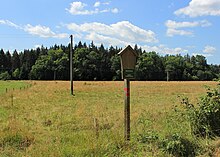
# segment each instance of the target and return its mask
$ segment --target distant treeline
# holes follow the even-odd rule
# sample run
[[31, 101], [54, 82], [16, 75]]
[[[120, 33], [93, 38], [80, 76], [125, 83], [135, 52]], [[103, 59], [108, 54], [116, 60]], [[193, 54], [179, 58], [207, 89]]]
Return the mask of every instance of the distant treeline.
[[[5, 52], [2, 48], [0, 51], [0, 79], [5, 80], [47, 80], [69, 80], [69, 63], [70, 45], [66, 46], [62, 45], [55, 45], [49, 48], [42, 47], [36, 49], [26, 50], [18, 53], [15, 49], [13, 53]], [[134, 49], [139, 55], [136, 67], [136, 80], [156, 80], [160, 81], [169, 79], [170, 80], [186, 81], [193, 80], [211, 80], [220, 78], [220, 65], [208, 65], [205, 57], [201, 55], [191, 56], [187, 55], [183, 56], [179, 55], [168, 55], [162, 56], [154, 52], [146, 52], [136, 45]], [[92, 43], [88, 45], [85, 43], [80, 42], [73, 48], [73, 80], [121, 80], [121, 72], [120, 57], [117, 55], [121, 48], [110, 46], [107, 50], [103, 45], [97, 46]]]

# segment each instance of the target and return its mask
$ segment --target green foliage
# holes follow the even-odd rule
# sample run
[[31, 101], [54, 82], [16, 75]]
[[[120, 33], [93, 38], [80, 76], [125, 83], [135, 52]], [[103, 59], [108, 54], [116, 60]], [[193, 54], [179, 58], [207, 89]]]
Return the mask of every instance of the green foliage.
[[[197, 150], [197, 145], [186, 138], [185, 136], [183, 137], [184, 136], [178, 133], [182, 132], [178, 130], [175, 130], [179, 132], [177, 133], [169, 133], [173, 131], [169, 130], [172, 126], [168, 128], [169, 132], [167, 137], [166, 135], [165, 138], [161, 136], [161, 132], [155, 131], [152, 128], [153, 122], [145, 117], [147, 117], [147, 115], [142, 113], [138, 121], [139, 126], [141, 126], [141, 133], [138, 134], [136, 138], [139, 143], [150, 145], [152, 147], [163, 150], [164, 153], [170, 154], [177, 157], [194, 157]], [[177, 119], [172, 119], [170, 116], [166, 118], [170, 120], [168, 121], [172, 121], [172, 124], [176, 123]], [[165, 127], [162, 129], [166, 129]], [[168, 125], [167, 122], [166, 125]]]
[[74, 53], [73, 60], [74, 66], [74, 76], [76, 80], [102, 80], [111, 79], [110, 65], [110, 61], [109, 57], [103, 46], [101, 46], [98, 51], [91, 50], [91, 51], [87, 48], [77, 48]]
[[182, 104], [186, 107], [188, 116], [191, 124], [192, 133], [196, 135], [197, 136], [207, 137], [214, 136], [220, 136], [220, 88], [218, 83], [218, 87], [214, 89], [208, 88], [207, 87], [207, 92], [205, 96], [201, 98], [199, 102], [197, 107], [189, 102], [188, 98], [186, 98], [182, 100]]
[[121, 76], [121, 69], [120, 58], [117, 54], [113, 56], [112, 56], [110, 60], [111, 64], [111, 71], [113, 75], [112, 81], [113, 80], [120, 80]]
[[153, 131], [147, 131], [149, 132], [145, 132], [144, 134], [139, 134], [137, 138], [137, 140], [141, 143], [149, 144], [152, 143], [157, 143], [157, 142], [159, 139], [159, 137], [157, 133]]
[[20, 71], [18, 67], [17, 69], [14, 69], [16, 70], [12, 73], [12, 77], [16, 80], [19, 79]]
[[[166, 72], [169, 72], [169, 77], [170, 79], [168, 80], [181, 80], [185, 77], [187, 79], [188, 76], [184, 76], [183, 77], [185, 67], [186, 67], [186, 65], [184, 61], [184, 58], [182, 56], [178, 55], [174, 56], [175, 55], [170, 56], [166, 55], [164, 59], [165, 69]], [[186, 73], [185, 71], [185, 75], [189, 75]]]
[[7, 71], [0, 74], [0, 80], [10, 80], [11, 78], [11, 77]]
[[[7, 72], [14, 77], [11, 79], [22, 80], [32, 79], [49, 80], [68, 80], [70, 71], [69, 66], [70, 45], [66, 46], [61, 45], [59, 46], [56, 44], [48, 49], [44, 47], [24, 51], [19, 53], [15, 50], [12, 55], [8, 50], [6, 53], [1, 48], [0, 52], [0, 73]], [[135, 45], [134, 49], [139, 55], [136, 66], [136, 80], [188, 80], [211, 80], [219, 78], [220, 69], [220, 65], [208, 65], [205, 57], [200, 55], [192, 56], [187, 55], [183, 56], [179, 55], [169, 55], [161, 56], [156, 52], [149, 52], [143, 51], [139, 46]], [[84, 43], [80, 42], [73, 48], [73, 71], [74, 73], [73, 78], [76, 80], [121, 80], [121, 71], [120, 58], [117, 53], [122, 49], [111, 46], [107, 49], [101, 44], [99, 47], [95, 46], [93, 42], [88, 46]]]
[[49, 60], [49, 56], [44, 55], [38, 58], [40, 59], [37, 60], [35, 65], [33, 66], [32, 67], [30, 74], [30, 78], [33, 79], [46, 79], [44, 78], [49, 77], [48, 74], [50, 71], [49, 72], [49, 67], [51, 63], [50, 58]]
[[155, 52], [151, 52], [147, 53], [143, 53], [142, 56], [141, 54], [137, 62], [137, 67], [136, 65], [137, 71], [137, 78], [140, 80], [163, 80], [165, 75], [164, 67], [163, 65], [162, 58]]
[[174, 135], [171, 135], [162, 140], [160, 147], [163, 150], [168, 153], [173, 155], [177, 157], [191, 157], [195, 156], [195, 150], [196, 146], [193, 143], [177, 134], [172, 134]]
[[62, 49], [58, 49], [54, 50], [55, 49], [50, 49], [47, 55], [41, 55], [36, 61], [35, 65], [33, 65], [29, 75], [31, 79], [39, 79], [37, 80], [44, 79], [53, 79], [55, 80], [56, 78], [61, 79], [65, 79], [65, 71], [67, 71], [66, 67], [67, 67], [69, 59], [66, 53], [64, 53]]

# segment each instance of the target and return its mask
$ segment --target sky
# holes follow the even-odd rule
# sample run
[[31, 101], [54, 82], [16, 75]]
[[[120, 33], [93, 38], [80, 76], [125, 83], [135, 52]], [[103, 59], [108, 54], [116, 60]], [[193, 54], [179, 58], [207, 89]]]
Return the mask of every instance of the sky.
[[209, 64], [220, 64], [220, 46], [219, 42], [220, 38], [220, 0], [80, 0], [76, 1], [72, 0], [5, 0], [0, 2], [0, 49], [8, 50], [12, 53], [15, 49], [22, 52], [25, 49], [33, 49], [42, 46], [49, 47], [55, 44], [60, 44], [67, 45], [70, 41], [70, 35], [74, 35], [74, 43], [76, 44], [80, 41], [85, 42], [89, 45], [92, 41], [98, 46], [102, 43], [106, 48], [110, 46], [124, 47], [128, 45], [134, 46], [136, 44], [148, 52], [153, 50], [161, 55], [169, 54], [174, 55], [178, 54], [183, 55], [201, 55], [205, 56]]

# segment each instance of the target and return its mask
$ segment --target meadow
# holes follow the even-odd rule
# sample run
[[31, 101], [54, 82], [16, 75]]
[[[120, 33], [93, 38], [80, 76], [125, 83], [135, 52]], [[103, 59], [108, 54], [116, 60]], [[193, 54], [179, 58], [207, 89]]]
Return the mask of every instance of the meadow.
[[[205, 86], [215, 87], [217, 83], [213, 82], [143, 82], [131, 81], [131, 142], [124, 142], [124, 85], [123, 81], [101, 82], [93, 82], [78, 81], [74, 82], [74, 96], [70, 96], [70, 82], [64, 81], [10, 81], [10, 87], [16, 89], [5, 92], [6, 87], [5, 82], [0, 82], [0, 157], [10, 156], [47, 157], [94, 156], [171, 156], [161, 149], [154, 140], [157, 139], [164, 139], [170, 135], [177, 134], [191, 141], [195, 141], [204, 148], [200, 153], [202, 155], [216, 152], [212, 148], [212, 144], [219, 140], [203, 139], [196, 139], [191, 135], [190, 126], [184, 115], [181, 111], [182, 107], [180, 102], [182, 98], [188, 97], [191, 102], [197, 104], [198, 100], [206, 91]], [[26, 85], [29, 88], [21, 88]]]
[[15, 81], [17, 82], [13, 81], [0, 81], [0, 94], [1, 94], [7, 91], [8, 90], [9, 91], [15, 89], [25, 88], [25, 87], [27, 84], [21, 81]]

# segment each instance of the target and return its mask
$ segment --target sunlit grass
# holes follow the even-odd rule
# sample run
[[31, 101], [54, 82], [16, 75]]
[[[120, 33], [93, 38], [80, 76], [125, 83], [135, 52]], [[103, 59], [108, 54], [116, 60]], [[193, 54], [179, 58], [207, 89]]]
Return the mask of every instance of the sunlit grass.
[[26, 85], [27, 87], [27, 84], [21, 81], [0, 81], [0, 94], [4, 93], [8, 91], [17, 89], [24, 88]]
[[[65, 81], [34, 81], [25, 83], [32, 83], [31, 87], [24, 90], [16, 90], [0, 95], [1, 102], [0, 107], [0, 134], [3, 139], [10, 134], [18, 133], [21, 137], [29, 139], [31, 142], [25, 149], [17, 150], [11, 146], [2, 147], [0, 142], [0, 154], [6, 155], [23, 156], [83, 156], [115, 156], [123, 154], [125, 156], [135, 150], [141, 156], [149, 155], [164, 156], [158, 149], [151, 146], [142, 146], [135, 143], [137, 135], [145, 130], [151, 130], [157, 132], [162, 138], [170, 133], [178, 132], [190, 137], [189, 125], [185, 122], [181, 120], [181, 116], [172, 114], [174, 106], [180, 104], [180, 97], [185, 96], [189, 97], [195, 104], [199, 96], [203, 95], [205, 91], [204, 85], [215, 86], [216, 82], [139, 82], [131, 81], [131, 146], [134, 141], [134, 146], [123, 148], [124, 142], [124, 99], [123, 82], [74, 82], [74, 96], [70, 96], [69, 82]], [[147, 124], [140, 123], [140, 120], [145, 120]]]

